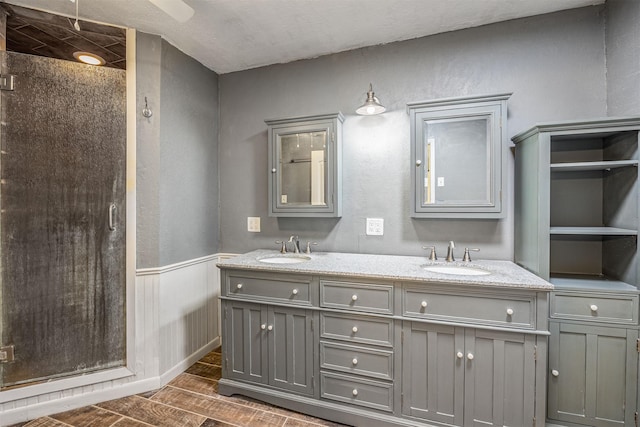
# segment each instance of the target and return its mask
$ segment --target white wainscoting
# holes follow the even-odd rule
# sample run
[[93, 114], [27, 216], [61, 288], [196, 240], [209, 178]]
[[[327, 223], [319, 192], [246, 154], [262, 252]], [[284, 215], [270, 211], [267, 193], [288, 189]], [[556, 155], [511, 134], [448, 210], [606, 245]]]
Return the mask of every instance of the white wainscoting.
[[221, 344], [219, 299], [220, 291], [220, 276], [216, 263], [220, 257], [232, 256], [216, 254], [209, 256], [155, 269], [141, 269], [136, 272], [134, 305], [135, 313], [127, 319], [135, 323], [133, 340], [127, 340], [134, 348], [128, 348], [128, 352], [133, 352], [135, 362], [132, 366], [53, 381], [43, 384], [22, 387], [0, 392], [0, 426], [5, 426], [35, 418], [99, 402], [156, 389], [166, 384], [212, 349]]

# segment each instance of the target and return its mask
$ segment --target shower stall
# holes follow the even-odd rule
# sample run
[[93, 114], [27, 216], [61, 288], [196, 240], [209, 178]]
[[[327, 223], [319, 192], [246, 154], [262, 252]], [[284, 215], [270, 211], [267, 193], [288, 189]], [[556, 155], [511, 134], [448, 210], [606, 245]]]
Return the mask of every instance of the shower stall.
[[0, 390], [126, 365], [126, 267], [125, 241], [126, 223], [126, 71], [114, 68], [96, 67], [62, 60], [11, 52], [0, 52], [0, 234]]

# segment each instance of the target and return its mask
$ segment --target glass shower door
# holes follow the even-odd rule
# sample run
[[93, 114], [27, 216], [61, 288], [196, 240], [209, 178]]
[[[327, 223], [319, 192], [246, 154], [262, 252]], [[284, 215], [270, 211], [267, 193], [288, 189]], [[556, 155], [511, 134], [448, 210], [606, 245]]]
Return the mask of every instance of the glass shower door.
[[125, 286], [126, 98], [125, 71], [111, 68], [93, 67], [73, 62], [9, 52], [0, 52], [1, 75], [14, 75], [14, 89], [0, 91], [1, 125], [0, 134], [0, 346], [12, 346], [15, 360], [0, 363], [0, 388], [95, 371], [125, 365]]

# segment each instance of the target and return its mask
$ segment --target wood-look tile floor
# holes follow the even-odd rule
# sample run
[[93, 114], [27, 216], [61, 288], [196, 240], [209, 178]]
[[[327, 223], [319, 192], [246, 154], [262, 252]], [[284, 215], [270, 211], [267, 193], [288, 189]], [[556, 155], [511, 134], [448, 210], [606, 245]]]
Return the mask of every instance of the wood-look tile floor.
[[217, 390], [218, 380], [221, 375], [221, 357], [219, 349], [208, 354], [161, 389], [139, 395], [130, 396], [40, 418], [24, 423], [17, 424], [11, 427], [146, 427], [150, 426], [165, 427], [326, 427], [337, 427], [342, 425], [282, 409], [260, 402], [237, 396], [226, 397], [218, 394]]

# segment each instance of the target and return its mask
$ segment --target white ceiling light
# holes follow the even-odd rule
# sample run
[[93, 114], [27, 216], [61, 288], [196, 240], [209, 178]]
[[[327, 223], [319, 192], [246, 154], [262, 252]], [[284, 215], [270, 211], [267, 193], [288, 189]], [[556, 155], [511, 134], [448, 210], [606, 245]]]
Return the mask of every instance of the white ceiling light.
[[106, 63], [105, 59], [104, 59], [98, 55], [88, 52], [77, 51], [73, 53], [73, 56], [79, 61], [87, 64], [92, 65], [100, 66]]

